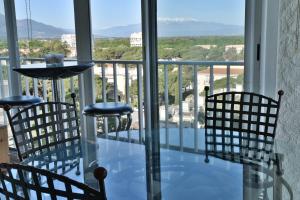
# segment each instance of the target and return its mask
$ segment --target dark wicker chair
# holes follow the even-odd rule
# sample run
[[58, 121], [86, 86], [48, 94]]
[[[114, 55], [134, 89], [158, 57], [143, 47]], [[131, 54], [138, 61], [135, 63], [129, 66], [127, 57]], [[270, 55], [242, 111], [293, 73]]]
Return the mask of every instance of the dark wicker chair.
[[269, 163], [272, 161], [278, 162], [278, 155], [272, 153], [281, 99], [283, 91], [278, 92], [279, 97], [277, 101], [265, 96], [253, 93], [245, 92], [226, 92], [212, 95], [208, 95], [209, 87], [205, 87], [206, 96], [205, 100], [205, 147], [206, 157], [205, 161], [209, 162], [208, 155], [212, 156], [243, 163], [246, 162], [259, 162], [264, 161]]
[[[46, 152], [52, 152], [59, 149], [77, 145], [80, 143], [80, 132], [75, 100], [75, 94], [72, 94], [73, 103], [57, 102], [47, 102], [35, 104], [25, 108], [14, 114], [10, 113], [11, 106], [7, 105], [4, 108], [6, 111], [11, 128], [14, 140], [20, 161], [28, 157], [40, 155]], [[73, 152], [73, 156], [78, 152]]]
[[2, 163], [0, 166], [0, 192], [4, 195], [7, 200], [12, 199], [20, 200], [39, 199], [43, 199], [47, 196], [47, 199], [74, 199], [97, 200], [106, 200], [106, 196], [105, 189], [104, 180], [107, 175], [107, 172], [105, 168], [101, 167], [96, 168], [94, 172], [94, 177], [98, 180], [100, 191], [96, 190], [82, 183], [80, 183], [69, 178], [61, 175], [56, 174], [46, 170], [36, 168], [31, 166], [27, 166], [16, 164], [8, 164]]

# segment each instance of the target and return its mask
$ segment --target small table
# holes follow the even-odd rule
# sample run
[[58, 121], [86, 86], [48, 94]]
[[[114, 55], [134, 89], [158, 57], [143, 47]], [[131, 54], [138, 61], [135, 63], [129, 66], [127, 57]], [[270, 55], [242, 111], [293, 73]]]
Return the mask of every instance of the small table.
[[75, 61], [67, 61], [65, 62], [64, 62], [63, 66], [54, 66], [56, 67], [51, 66], [51, 67], [46, 65], [46, 63], [42, 63], [23, 65], [22, 64], [20, 68], [14, 68], [13, 70], [23, 75], [34, 78], [46, 80], [52, 80], [53, 82], [53, 87], [54, 101], [58, 102], [60, 98], [59, 93], [60, 95], [60, 92], [58, 88], [58, 80], [61, 79], [68, 78], [80, 74], [94, 65], [95, 64], [91, 62], [87, 63], [82, 63]]

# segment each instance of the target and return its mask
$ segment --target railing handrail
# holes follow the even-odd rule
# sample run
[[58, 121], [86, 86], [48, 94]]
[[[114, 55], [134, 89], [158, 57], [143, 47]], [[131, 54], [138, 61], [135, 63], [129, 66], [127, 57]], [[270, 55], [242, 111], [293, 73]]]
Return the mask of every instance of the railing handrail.
[[106, 63], [115, 64], [143, 64], [143, 61], [141, 60], [93, 60], [94, 63], [99, 64], [108, 64]]
[[158, 64], [168, 65], [172, 64], [183, 65], [204, 65], [208, 66], [213, 65], [244, 65], [244, 62], [242, 61], [158, 61]]
[[[184, 61], [158, 61], [158, 64], [165, 65], [177, 64], [180, 65], [203, 65], [207, 66], [214, 65], [225, 65], [238, 66], [242, 66], [244, 65], [244, 61], [199, 61], [193, 61], [188, 60]], [[115, 64], [143, 64], [144, 61], [140, 60], [93, 60], [94, 63], [99, 64], [108, 64], [106, 63]], [[21, 57], [21, 60], [30, 61], [44, 61], [44, 58], [37, 58], [25, 57]], [[10, 58], [8, 57], [0, 57], [0, 60], [7, 60]], [[65, 61], [74, 61], [78, 59], [76, 59], [65, 59]]]
[[[191, 152], [199, 152], [203, 150], [200, 145], [199, 120], [199, 113], [201, 108], [200, 104], [201, 93], [205, 85], [210, 85], [210, 94], [214, 94], [215, 81], [221, 79], [226, 79], [226, 84], [223, 89], [229, 92], [231, 89], [232, 79], [243, 73], [230, 70], [235, 67], [244, 67], [244, 61], [216, 61], [166, 60], [158, 60], [157, 63], [163, 70], [161, 75], [164, 76], [164, 82], [162, 84], [164, 88], [164, 113], [165, 115], [164, 124], [166, 128], [165, 137], [165, 147], [177, 150]], [[119, 137], [119, 132], [114, 136], [108, 135], [108, 119], [103, 120], [104, 125], [102, 130], [104, 137], [122, 141], [134, 142], [142, 144], [144, 139], [143, 132], [144, 125], [143, 104], [143, 66], [145, 62], [142, 60], [100, 60], [94, 59], [95, 66], [100, 66], [100, 71], [94, 72], [101, 74], [102, 78], [102, 101], [107, 102], [107, 83], [113, 84], [113, 95], [114, 101], [118, 101], [118, 93], [119, 95], [118, 85], [122, 87], [127, 103], [132, 103], [132, 98], [137, 98], [136, 107], [138, 112], [138, 124], [139, 130], [138, 139], [131, 135], [129, 130], [127, 138]], [[189, 85], [193, 88], [194, 110], [191, 110], [193, 116], [189, 116], [191, 124], [194, 130], [194, 147], [190, 149], [189, 147], [184, 146], [184, 108], [183, 103], [184, 97], [183, 95], [184, 91], [183, 82], [186, 77], [184, 77], [184, 67], [193, 68], [189, 77], [190, 82]], [[173, 122], [169, 122], [170, 107], [175, 103], [170, 104], [169, 94], [178, 95], [178, 107], [179, 119], [173, 120]], [[179, 145], [174, 145], [170, 143], [171, 134], [169, 134], [169, 124], [176, 122], [179, 126]], [[168, 85], [170, 73], [176, 73], [178, 82], [176, 86], [178, 90], [169, 91]], [[39, 62], [44, 62], [44, 58], [20, 57], [21, 62], [28, 62], [32, 63]], [[137, 97], [130, 88], [130, 81], [136, 80], [137, 88]], [[25, 93], [30, 96], [29, 78], [25, 76]], [[42, 82], [43, 97], [47, 100], [47, 85], [44, 79]], [[33, 79], [33, 84], [34, 94], [38, 94], [38, 83], [37, 79]], [[60, 81], [60, 85], [62, 93], [62, 101], [65, 101], [64, 81]], [[74, 77], [72, 77], [69, 84], [71, 92], [74, 92]], [[208, 68], [204, 76], [198, 76], [201, 68]], [[222, 74], [216, 78], [215, 75], [220, 72], [216, 69], [222, 65]], [[70, 58], [66, 58], [65, 61], [75, 61], [78, 59]], [[0, 60], [4, 60], [9, 61], [9, 57], [0, 57]], [[3, 79], [2, 74], [0, 69], [0, 84]], [[169, 71], [170, 68], [177, 68], [177, 71]], [[125, 77], [125, 79], [118, 79], [120, 75]], [[5, 90], [0, 86], [1, 93]]]
[[[177, 64], [178, 65], [204, 65], [208, 66], [213, 65], [223, 65], [240, 66], [244, 65], [244, 61], [158, 61], [158, 64], [165, 65]], [[108, 64], [106, 63], [115, 64], [143, 64], [143, 61], [139, 60], [93, 60], [94, 63], [101, 64]]]

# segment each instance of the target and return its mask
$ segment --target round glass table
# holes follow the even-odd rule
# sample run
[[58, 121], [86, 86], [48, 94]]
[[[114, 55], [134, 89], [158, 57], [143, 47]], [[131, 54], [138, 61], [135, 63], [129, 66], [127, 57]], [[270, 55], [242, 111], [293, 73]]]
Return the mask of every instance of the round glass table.
[[60, 98], [60, 92], [58, 88], [58, 80], [68, 78], [82, 73], [86, 70], [90, 68], [95, 64], [91, 62], [85, 63], [86, 62], [83, 63], [75, 61], [67, 61], [63, 63], [63, 66], [50, 66], [45, 63], [41, 63], [33, 64], [23, 65], [22, 64], [20, 68], [14, 68], [13, 70], [25, 76], [26, 76], [39, 79], [48, 80], [52, 80], [53, 82], [53, 87], [54, 99], [57, 103], [58, 102]]
[[[297, 173], [291, 171], [293, 168], [286, 166], [285, 160], [283, 159], [284, 164], [282, 173], [279, 173], [278, 166], [264, 161], [260, 162], [242, 161], [238, 162], [230, 157], [221, 157], [209, 155], [209, 162], [205, 162], [205, 153], [202, 151], [196, 152], [172, 149], [172, 147], [166, 148], [162, 143], [159, 152], [155, 152], [152, 147], [147, 145], [147, 142], [143, 143], [134, 143], [126, 142], [123, 137], [123, 141], [118, 141], [101, 137], [97, 137], [88, 139], [83, 135], [82, 139], [77, 145], [69, 146], [64, 145], [23, 161], [23, 164], [30, 165], [50, 170], [86, 184], [97, 189], [97, 182], [93, 175], [93, 169], [98, 166], [102, 166], [106, 168], [108, 172], [108, 176], [105, 180], [107, 199], [115, 200], [124, 199], [132, 200], [147, 199], [169, 199], [174, 200], [191, 199], [220, 199], [224, 200], [259, 199], [289, 199], [298, 197], [300, 188], [292, 184], [299, 184], [299, 182], [293, 182], [293, 178], [290, 177], [291, 174], [299, 175], [299, 167]], [[130, 131], [132, 137], [140, 131]], [[127, 135], [128, 131], [119, 133], [122, 140], [122, 135]], [[290, 149], [282, 155], [291, 153]], [[276, 152], [283, 148], [276, 147]]]

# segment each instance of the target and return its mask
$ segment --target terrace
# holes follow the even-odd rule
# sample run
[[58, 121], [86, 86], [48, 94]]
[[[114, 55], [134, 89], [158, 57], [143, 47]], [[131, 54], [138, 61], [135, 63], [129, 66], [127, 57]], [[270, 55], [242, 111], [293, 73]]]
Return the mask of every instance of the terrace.
[[[80, 161], [80, 169], [84, 171], [87, 165], [92, 165], [95, 160], [108, 169], [108, 177], [105, 182], [108, 199], [191, 199], [201, 195], [206, 199], [216, 198], [223, 195], [224, 199], [257, 199], [261, 198], [280, 199], [300, 198], [299, 183], [296, 179], [300, 177], [299, 158], [300, 153], [296, 145], [300, 142], [298, 121], [300, 115], [299, 98], [299, 51], [296, 45], [300, 43], [298, 36], [299, 22], [296, 16], [287, 20], [288, 11], [294, 11], [287, 1], [275, 2], [246, 1], [245, 38], [245, 61], [204, 61], [166, 60], [158, 59], [157, 15], [154, 1], [142, 1], [143, 60], [93, 60], [92, 45], [91, 19], [85, 16], [90, 16], [90, 1], [78, 0], [74, 2], [74, 10], [77, 62], [94, 62], [94, 67], [80, 75], [59, 81], [60, 101], [71, 101], [71, 93], [76, 93], [80, 116], [80, 123], [83, 141], [88, 143], [88, 148], [97, 150]], [[254, 92], [277, 99], [277, 90], [282, 89], [284, 92], [276, 136], [275, 150], [285, 156], [282, 162], [284, 173], [280, 180], [285, 183], [277, 194], [275, 186], [260, 190], [249, 186], [247, 181], [253, 169], [246, 166], [216, 158], [209, 164], [204, 163], [205, 147], [204, 113], [205, 107], [205, 85], [210, 87], [209, 94], [234, 91]], [[52, 83], [48, 80], [42, 80], [21, 75], [11, 70], [25, 64], [43, 63], [45, 58], [30, 58], [20, 56], [16, 23], [15, 1], [3, 0], [4, 6], [7, 32], [8, 56], [0, 56], [0, 97], [23, 94], [39, 96], [46, 102], [54, 100]], [[107, 101], [124, 102], [133, 105], [132, 124], [129, 131], [116, 132], [117, 120], [87, 117], [81, 114], [84, 106], [97, 102], [109, 102]], [[66, 175], [93, 186], [89, 173], [79, 177], [74, 176], [72, 171]], [[170, 73], [177, 74], [175, 89], [170, 90]], [[1, 123], [8, 124], [5, 112], [1, 110]], [[13, 137], [9, 135], [9, 145], [14, 148]], [[285, 28], [292, 22], [292, 29]], [[75, 58], [65, 58], [65, 61], [71, 61]], [[119, 183], [127, 186], [122, 188]], [[215, 180], [212, 184], [209, 179]], [[214, 175], [220, 172], [220, 176]]]

